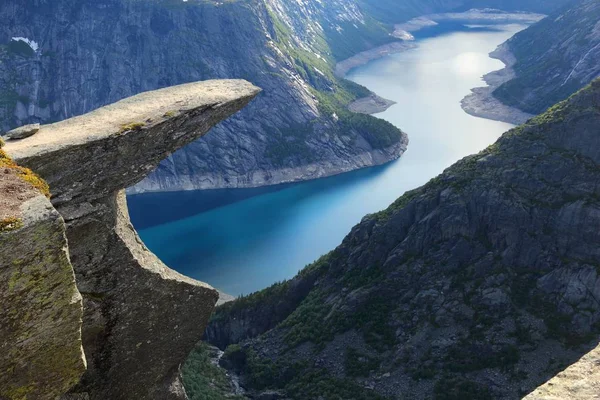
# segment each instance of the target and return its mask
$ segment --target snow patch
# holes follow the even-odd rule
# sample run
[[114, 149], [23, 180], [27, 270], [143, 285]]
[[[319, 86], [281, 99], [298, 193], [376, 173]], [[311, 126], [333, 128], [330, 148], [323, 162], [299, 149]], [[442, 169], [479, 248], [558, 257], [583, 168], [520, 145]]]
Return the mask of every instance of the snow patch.
[[38, 43], [30, 39], [23, 37], [12, 37], [11, 41], [21, 41], [25, 43], [35, 52], [39, 51], [39, 47]]

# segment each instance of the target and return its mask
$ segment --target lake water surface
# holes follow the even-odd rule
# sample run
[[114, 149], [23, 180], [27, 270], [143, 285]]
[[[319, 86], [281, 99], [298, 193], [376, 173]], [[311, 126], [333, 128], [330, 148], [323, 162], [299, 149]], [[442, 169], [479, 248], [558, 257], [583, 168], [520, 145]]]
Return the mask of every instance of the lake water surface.
[[128, 198], [132, 220], [146, 245], [168, 265], [186, 275], [208, 283], [223, 291], [234, 295], [247, 294], [293, 276], [302, 268], [339, 245], [343, 238], [364, 215], [384, 209], [406, 191], [422, 185], [459, 159], [484, 149], [512, 126], [508, 124], [472, 117], [461, 110], [460, 101], [473, 87], [482, 86], [481, 75], [502, 68], [503, 64], [488, 57], [489, 52], [525, 26], [505, 24], [490, 31], [479, 29], [450, 33], [419, 40], [417, 49], [389, 56], [354, 70], [348, 77], [398, 104], [377, 116], [389, 121], [409, 134], [410, 142], [408, 150], [400, 160], [387, 165], [308, 182], [269, 188], [145, 194]]

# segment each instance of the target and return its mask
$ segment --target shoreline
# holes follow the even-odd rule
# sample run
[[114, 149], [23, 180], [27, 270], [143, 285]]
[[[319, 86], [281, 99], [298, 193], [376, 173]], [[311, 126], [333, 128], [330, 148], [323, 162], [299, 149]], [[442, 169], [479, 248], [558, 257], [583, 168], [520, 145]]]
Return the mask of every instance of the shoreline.
[[404, 41], [395, 41], [375, 48], [358, 53], [351, 57], [337, 63], [335, 67], [335, 75], [340, 78], [345, 78], [348, 73], [353, 69], [366, 64], [371, 61], [379, 59], [389, 55], [416, 48], [418, 46], [413, 43], [408, 43]]
[[352, 157], [352, 164], [346, 163], [338, 163], [334, 165], [326, 162], [316, 163], [290, 168], [286, 168], [269, 171], [261, 170], [249, 176], [237, 176], [224, 180], [222, 176], [216, 174], [205, 179], [201, 182], [181, 181], [173, 185], [168, 185], [167, 191], [154, 185], [148, 186], [146, 180], [126, 189], [127, 196], [140, 195], [152, 193], [159, 193], [204, 190], [247, 189], [286, 184], [300, 183], [318, 179], [326, 178], [366, 168], [380, 166], [399, 159], [406, 151], [409, 141], [407, 134], [402, 130], [402, 136], [399, 141], [384, 149], [366, 149]]
[[[400, 40], [362, 52], [339, 62], [335, 65], [335, 75], [344, 79], [351, 70], [392, 54], [400, 53], [418, 47], [412, 34], [424, 28], [434, 26], [443, 21], [453, 21], [476, 22], [492, 24], [521, 23], [530, 25], [543, 19], [546, 15], [526, 12], [504, 12], [500, 10], [486, 9], [474, 9], [461, 13], [445, 13], [420, 16], [401, 24], [395, 24], [391, 36]], [[503, 69], [490, 72], [482, 77], [488, 86], [471, 89], [471, 93], [461, 100], [461, 106], [464, 112], [472, 116], [519, 125], [525, 122], [534, 116], [516, 108], [505, 105], [493, 96], [493, 91], [504, 83], [514, 78], [515, 74], [512, 68], [516, 60], [504, 42], [495, 50], [490, 53], [490, 57], [501, 61], [506, 65]], [[374, 93], [370, 96], [356, 100], [348, 106], [349, 111], [371, 115], [383, 112], [396, 103]]]
[[513, 79], [516, 75], [512, 67], [516, 63], [516, 59], [505, 42], [499, 46], [489, 54], [490, 57], [502, 61], [506, 66], [502, 69], [491, 72], [483, 76], [483, 79], [488, 86], [473, 88], [470, 94], [464, 97], [461, 101], [461, 108], [468, 114], [476, 117], [509, 123], [515, 125], [521, 125], [534, 116], [518, 109], [504, 104], [493, 95], [493, 92], [504, 83]]
[[496, 9], [476, 9], [476, 8], [464, 12], [456, 13], [439, 13], [426, 15], [414, 18], [408, 21], [394, 26], [394, 31], [393, 36], [410, 40], [414, 40], [413, 33], [425, 28], [435, 26], [440, 22], [455, 21], [460, 21], [483, 24], [505, 24], [509, 23], [532, 24], [538, 22], [547, 15], [529, 12], [507, 12]]
[[356, 100], [348, 105], [349, 111], [356, 113], [366, 114], [371, 115], [380, 113], [385, 111], [397, 103], [397, 102], [384, 98], [374, 93], [369, 96], [362, 98]]

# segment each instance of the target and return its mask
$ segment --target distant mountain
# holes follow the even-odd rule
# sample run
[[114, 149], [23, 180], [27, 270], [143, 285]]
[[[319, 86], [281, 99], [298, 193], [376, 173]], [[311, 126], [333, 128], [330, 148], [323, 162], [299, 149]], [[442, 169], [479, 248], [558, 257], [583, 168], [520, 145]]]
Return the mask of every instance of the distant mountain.
[[[143, 191], [258, 186], [320, 177], [387, 162], [401, 155], [406, 145], [406, 137], [396, 128], [375, 118], [348, 112], [346, 106], [356, 99], [371, 94], [366, 89], [336, 77], [333, 73], [336, 63], [359, 52], [392, 42], [392, 24], [425, 14], [501, 4], [494, 0], [477, 1], [467, 0], [360, 0], [302, 1], [282, 0], [198, 1], [161, 0], [151, 1], [112, 0], [32, 0], [25, 3], [18, 0], [0, 1], [0, 16], [4, 22], [0, 27], [0, 130], [36, 121], [48, 123], [83, 113], [140, 92], [192, 81], [216, 78], [246, 78], [264, 89], [263, 94], [238, 115], [212, 130], [211, 134], [177, 153], [161, 164], [158, 170], [134, 190]], [[541, 8], [539, 0], [524, 0], [519, 8], [546, 11], [564, 0], [547, 0]]]
[[265, 392], [282, 399], [518, 399], [530, 392], [597, 345], [600, 339], [600, 230], [600, 187], [597, 180], [600, 167], [600, 79], [579, 93], [519, 127], [506, 132], [495, 144], [478, 154], [464, 158], [424, 186], [405, 194], [385, 211], [365, 217], [335, 250], [304, 270], [295, 278], [218, 308], [207, 330], [207, 341], [227, 349], [221, 364], [240, 376], [242, 385], [254, 396]]
[[5, 128], [30, 122], [51, 122], [80, 114], [139, 92], [192, 81], [216, 78], [244, 78], [263, 88], [261, 96], [240, 114], [213, 129], [211, 134], [170, 157], [138, 190], [152, 190], [255, 186], [315, 178], [383, 163], [399, 157], [406, 145], [406, 137], [391, 124], [372, 117], [347, 111], [347, 105], [355, 99], [370, 95], [369, 90], [333, 76], [335, 61], [373, 47], [390, 42], [389, 28], [362, 13], [352, 0], [296, 2], [288, 0], [196, 1], [67, 0], [22, 2], [17, 0], [0, 2], [0, 16], [4, 22], [0, 28], [0, 125]]
[[357, 0], [363, 9], [371, 15], [379, 20], [394, 24], [402, 22], [421, 15], [444, 12], [460, 12], [475, 8], [494, 8], [506, 11], [527, 11], [547, 14], [566, 4], [572, 0], [430, 0], [426, 1], [418, 0]]
[[495, 90], [494, 95], [504, 103], [532, 114], [538, 114], [557, 102], [574, 93], [600, 75], [600, 2], [596, 0], [580, 0], [554, 13], [547, 18], [514, 36], [506, 44], [517, 60], [513, 68], [516, 74], [515, 78], [505, 83]]

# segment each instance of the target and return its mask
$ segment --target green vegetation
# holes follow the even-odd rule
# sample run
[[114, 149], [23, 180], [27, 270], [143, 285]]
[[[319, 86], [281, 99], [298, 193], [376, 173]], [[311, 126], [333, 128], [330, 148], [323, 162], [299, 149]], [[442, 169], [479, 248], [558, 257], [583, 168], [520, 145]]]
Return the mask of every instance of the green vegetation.
[[236, 400], [245, 398], [241, 396], [231, 396], [231, 383], [224, 370], [213, 363], [210, 356], [210, 349], [208, 345], [204, 343], [199, 343], [192, 352], [182, 367], [182, 372], [183, 382], [190, 400], [220, 400], [231, 399]]
[[123, 133], [131, 131], [138, 131], [142, 129], [145, 125], [145, 123], [139, 122], [134, 122], [130, 123], [121, 125], [119, 133]]
[[296, 400], [312, 400], [316, 399], [335, 400], [347, 399], [360, 400], [385, 400], [373, 391], [364, 388], [347, 379], [336, 379], [326, 369], [313, 367], [305, 362], [289, 362], [283, 358], [275, 361], [259, 357], [253, 349], [243, 349], [238, 346], [230, 346], [223, 357], [237, 368], [244, 371], [249, 386], [253, 389], [259, 391], [269, 389], [284, 390], [287, 396]]
[[435, 400], [491, 400], [493, 397], [489, 389], [482, 385], [463, 378], [455, 377], [446, 377], [437, 381], [434, 387], [434, 396]]
[[49, 187], [47, 183], [30, 169], [19, 166], [2, 150], [2, 146], [0, 144], [0, 168], [4, 168], [13, 171], [18, 177], [32, 185], [48, 198], [51, 196]]
[[500, 368], [506, 370], [510, 369], [520, 360], [520, 353], [518, 347], [514, 345], [501, 345], [496, 349], [489, 345], [478, 345], [466, 340], [461, 343], [451, 348], [448, 352], [444, 361], [449, 370], [462, 373], [476, 371], [488, 368]]
[[[285, 22], [281, 21], [275, 13], [269, 12], [275, 31], [274, 40], [281, 52], [289, 56], [298, 74], [310, 84], [312, 93], [319, 102], [319, 110], [322, 116], [338, 121], [329, 130], [338, 135], [346, 135], [353, 137], [360, 135], [375, 149], [384, 149], [400, 141], [402, 137], [401, 131], [386, 121], [367, 115], [350, 112], [347, 108], [352, 101], [370, 94], [369, 90], [355, 83], [336, 77], [332, 68], [344, 52], [348, 57], [359, 51], [391, 40], [385, 28], [370, 20], [360, 29], [350, 24], [344, 29], [343, 41], [339, 32], [320, 32], [312, 40], [311, 46], [320, 56], [309, 50], [296, 45], [293, 33]], [[298, 156], [305, 160], [311, 161], [315, 156], [315, 149], [309, 148], [306, 143], [315, 128], [312, 124], [301, 126], [290, 126], [279, 133], [270, 135], [279, 139], [267, 149], [266, 155], [280, 166], [285, 165], [286, 161]], [[345, 36], [351, 32], [356, 36], [355, 40], [350, 40]], [[351, 47], [344, 50], [340, 49], [342, 42]]]
[[11, 40], [7, 46], [8, 54], [15, 55], [28, 58], [34, 56], [35, 54], [34, 50], [26, 42], [19, 40]]
[[312, 400], [316, 399], [333, 400], [341, 400], [345, 399], [360, 400], [385, 400], [386, 398], [347, 379], [337, 379], [331, 376], [325, 369], [314, 369], [306, 370], [299, 374], [289, 383], [285, 387], [286, 393], [292, 398], [296, 400]]
[[395, 330], [389, 324], [394, 305], [384, 293], [371, 293], [356, 306], [351, 313], [339, 309], [333, 300], [329, 301], [327, 292], [322, 289], [314, 289], [300, 305], [280, 326], [287, 329], [284, 338], [286, 342], [291, 348], [305, 342], [311, 342], [322, 347], [327, 342], [332, 340], [335, 334], [344, 332], [351, 329], [358, 329], [362, 334], [367, 344], [379, 351], [384, 351], [396, 343]]
[[277, 130], [271, 130], [269, 136], [276, 140], [268, 146], [264, 154], [277, 166], [284, 166], [287, 160], [298, 158], [306, 162], [310, 162], [315, 158], [315, 154], [309, 147], [306, 142], [307, 136], [314, 128], [311, 123], [306, 125], [299, 125], [286, 128], [281, 128], [278, 133]]
[[348, 347], [346, 350], [344, 364], [346, 375], [352, 377], [369, 377], [370, 372], [378, 368], [380, 364], [380, 360], [378, 358], [372, 357], [362, 354], [352, 347]]
[[15, 230], [19, 229], [23, 226], [23, 222], [20, 218], [12, 217], [8, 217], [1, 220], [0, 221], [0, 232], [6, 232]]

